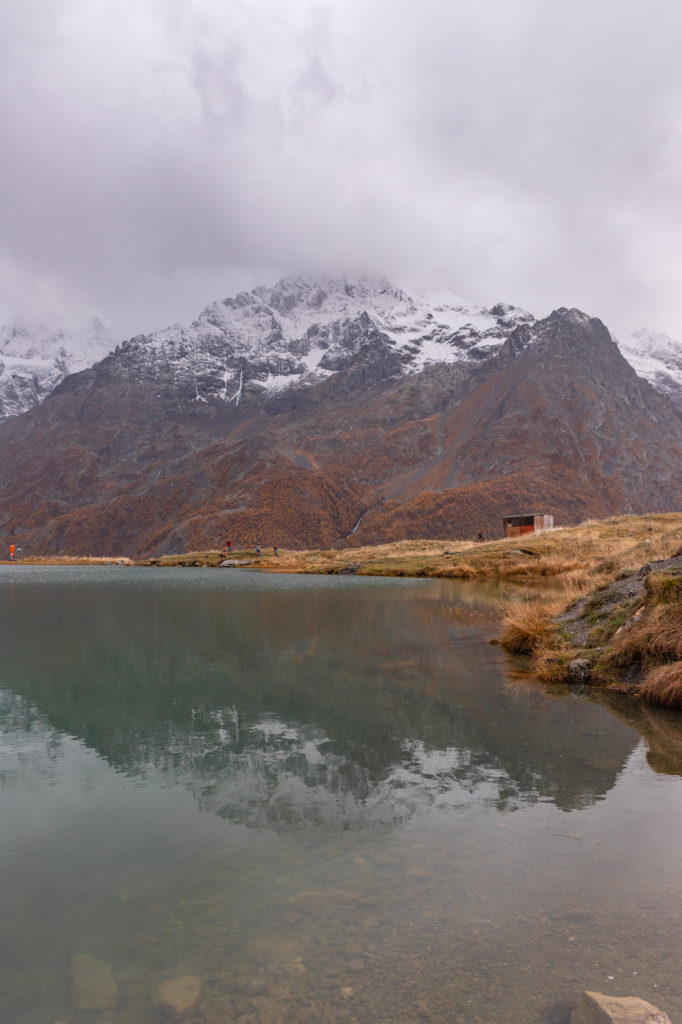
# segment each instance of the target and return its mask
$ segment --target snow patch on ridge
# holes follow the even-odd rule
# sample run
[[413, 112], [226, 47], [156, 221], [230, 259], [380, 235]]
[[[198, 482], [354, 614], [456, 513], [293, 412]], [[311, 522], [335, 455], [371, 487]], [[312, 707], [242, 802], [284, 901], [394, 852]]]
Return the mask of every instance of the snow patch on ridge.
[[667, 394], [682, 408], [682, 343], [664, 334], [642, 328], [623, 339], [614, 338], [624, 356], [638, 375], [646, 380], [660, 392]]

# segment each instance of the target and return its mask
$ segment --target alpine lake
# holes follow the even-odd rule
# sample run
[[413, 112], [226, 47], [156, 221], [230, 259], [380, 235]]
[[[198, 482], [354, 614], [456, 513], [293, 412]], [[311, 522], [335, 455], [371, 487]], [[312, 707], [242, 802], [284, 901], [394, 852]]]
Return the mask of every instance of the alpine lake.
[[[194, 1024], [360, 1023], [365, 1024], [563, 1024], [584, 989], [642, 997], [682, 1021], [682, 717], [640, 706], [636, 701], [546, 690], [489, 640], [499, 631], [499, 588], [451, 581], [284, 575], [245, 570], [45, 567], [0, 567], [0, 1021], [13, 1024], [162, 1024], [175, 1013]], [[165, 982], [185, 978], [193, 993], [187, 1007], [169, 1008], [159, 997]]]

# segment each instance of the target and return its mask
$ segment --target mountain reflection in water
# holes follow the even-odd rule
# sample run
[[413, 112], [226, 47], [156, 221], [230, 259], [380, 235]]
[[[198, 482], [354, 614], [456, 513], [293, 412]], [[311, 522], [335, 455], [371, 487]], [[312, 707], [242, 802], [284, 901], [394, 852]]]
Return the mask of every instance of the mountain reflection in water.
[[[15, 1024], [93, 1024], [95, 1015], [81, 1005], [70, 971], [71, 957], [92, 956], [118, 987], [112, 1024], [160, 1024], [154, 993], [170, 978], [197, 976], [202, 987], [196, 1022], [419, 1024], [546, 1022], [545, 1006], [574, 999], [583, 988], [636, 993], [680, 1017], [678, 882], [680, 833], [677, 724], [627, 701], [612, 710], [582, 699], [549, 696], [488, 641], [498, 626], [485, 610], [496, 590], [451, 581], [314, 578], [212, 570], [38, 569], [0, 566], [0, 874], [0, 988], [5, 1018]], [[651, 743], [648, 765], [640, 733]]]
[[[381, 581], [246, 575], [184, 570], [55, 570], [39, 573], [19, 567], [0, 622], [4, 691], [0, 714], [6, 726], [44, 732], [46, 758], [58, 757], [61, 734], [80, 739], [120, 772], [139, 777], [152, 769], [190, 789], [201, 808], [237, 823], [280, 832], [315, 826], [341, 830], [401, 822], [431, 807], [485, 802], [505, 811], [542, 800], [566, 810], [583, 807], [602, 797], [611, 787], [638, 741], [637, 732], [601, 707], [578, 700], [557, 700], [538, 690], [516, 690], [507, 684], [504, 654], [488, 645], [492, 623], [446, 621], [440, 606], [472, 591], [447, 581]], [[2, 776], [9, 785], [20, 765]]]

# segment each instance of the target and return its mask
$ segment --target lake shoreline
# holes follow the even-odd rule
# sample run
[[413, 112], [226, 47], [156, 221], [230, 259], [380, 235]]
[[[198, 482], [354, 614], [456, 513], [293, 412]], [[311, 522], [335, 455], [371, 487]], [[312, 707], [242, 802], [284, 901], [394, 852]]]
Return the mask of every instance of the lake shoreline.
[[319, 550], [279, 549], [277, 556], [263, 543], [259, 555], [255, 545], [234, 546], [229, 553], [224, 547], [197, 548], [184, 552], [134, 557], [119, 555], [94, 556], [81, 554], [66, 555], [34, 554], [15, 562], [4, 559], [0, 564], [33, 565], [99, 565], [159, 567], [222, 567], [222, 563], [229, 562], [228, 568], [257, 568], [283, 572], [343, 575], [449, 578], [464, 580], [527, 579], [550, 577], [586, 578], [592, 573], [616, 575], [625, 568], [634, 569], [656, 557], [664, 557], [682, 545], [682, 513], [654, 513], [646, 515], [613, 517], [521, 536], [475, 542], [448, 538], [403, 540], [369, 546]]
[[[662, 612], [644, 583], [633, 587], [643, 566], [663, 567], [660, 561], [682, 557], [682, 514], [667, 513], [618, 517], [511, 538], [473, 543], [465, 541], [417, 540], [347, 549], [320, 551], [279, 550], [278, 555], [251, 547], [194, 551], [143, 558], [63, 556], [31, 557], [11, 565], [209, 568], [246, 569], [267, 573], [443, 579], [528, 585], [535, 581], [541, 592], [512, 599], [506, 610], [501, 645], [511, 653], [529, 655], [533, 671], [544, 681], [608, 689], [643, 698], [675, 710], [682, 710], [682, 622], [677, 614], [676, 568], [653, 574], [650, 584], [674, 595]], [[556, 582], [555, 594], [547, 595], [547, 585]], [[649, 629], [638, 645], [632, 639]]]

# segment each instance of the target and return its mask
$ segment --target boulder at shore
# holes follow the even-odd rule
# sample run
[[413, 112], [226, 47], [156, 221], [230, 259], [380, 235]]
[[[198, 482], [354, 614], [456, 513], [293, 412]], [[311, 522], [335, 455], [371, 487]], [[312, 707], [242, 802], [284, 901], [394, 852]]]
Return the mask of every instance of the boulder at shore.
[[579, 1006], [571, 1014], [571, 1024], [671, 1024], [669, 1016], [648, 1002], [635, 997], [616, 997], [597, 992], [584, 991]]

